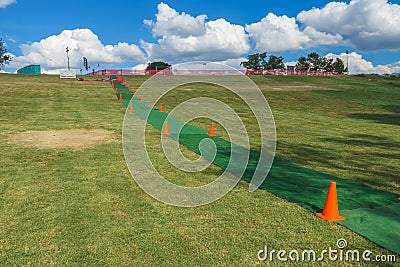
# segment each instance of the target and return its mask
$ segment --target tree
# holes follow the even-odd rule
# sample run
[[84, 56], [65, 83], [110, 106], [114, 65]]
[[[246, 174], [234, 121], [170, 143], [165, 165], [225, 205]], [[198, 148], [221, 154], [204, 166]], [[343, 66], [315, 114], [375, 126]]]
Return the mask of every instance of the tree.
[[312, 71], [319, 71], [321, 66], [321, 58], [319, 54], [315, 52], [311, 52], [313, 53], [308, 54], [307, 59], [308, 64], [309, 62], [309, 69]]
[[333, 59], [330, 59], [325, 57], [321, 57], [318, 53], [314, 52], [313, 52], [309, 54], [308, 53], [307, 58], [303, 57], [303, 56], [299, 58], [297, 63], [295, 67], [297, 71], [298, 70], [302, 70], [321, 71], [331, 72], [335, 70], [335, 67]]
[[152, 62], [147, 66], [146, 70], [163, 70], [168, 69], [172, 66], [170, 64], [160, 61], [156, 61], [158, 62]]
[[334, 70], [333, 67], [333, 59], [329, 59], [324, 57], [321, 57], [320, 60], [319, 70], [321, 71], [332, 72]]
[[333, 68], [333, 69], [336, 73], [341, 74], [345, 72], [347, 72], [347, 67], [346, 69], [344, 63], [340, 58], [336, 58], [336, 61], [332, 64]]
[[278, 57], [273, 55], [270, 55], [269, 59], [267, 63], [266, 68], [268, 70], [281, 70], [285, 69], [285, 65], [283, 63], [284, 58], [281, 56]]
[[246, 69], [255, 70], [270, 70], [285, 69], [285, 65], [283, 63], [284, 58], [280, 56], [279, 57], [272, 55], [270, 55], [268, 61], [266, 61], [267, 53], [268, 52], [263, 52], [265, 53], [257, 53], [247, 56], [247, 61], [243, 61], [240, 65], [244, 66]]
[[5, 47], [5, 43], [1, 37], [0, 40], [0, 68], [12, 60], [12, 59], [8, 53], [8, 52]]
[[256, 70], [261, 70], [266, 69], [267, 65], [267, 63], [265, 59], [267, 54], [267, 52], [263, 52], [265, 53], [257, 53], [247, 56], [247, 61], [244, 61], [239, 64], [241, 65], [247, 69]]
[[310, 69], [309, 68], [309, 64], [306, 58], [302, 56], [298, 59], [298, 63], [297, 61], [295, 68], [297, 70], [302, 70], [302, 71]]

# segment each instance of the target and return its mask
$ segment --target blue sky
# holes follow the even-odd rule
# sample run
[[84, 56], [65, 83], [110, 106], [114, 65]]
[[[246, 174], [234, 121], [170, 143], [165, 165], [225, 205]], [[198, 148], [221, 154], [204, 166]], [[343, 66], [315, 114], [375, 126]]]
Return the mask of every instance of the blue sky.
[[86, 56], [93, 65], [99, 64], [104, 68], [120, 67], [129, 68], [154, 60], [160, 60], [176, 63], [195, 60], [220, 61], [235, 66], [249, 54], [264, 51], [284, 57], [287, 62], [296, 61], [299, 56], [315, 51], [324, 56], [343, 57], [347, 48], [350, 52], [353, 72], [400, 72], [400, 0], [359, 0], [345, 1], [341, 3], [323, 0], [308, 1], [288, 0], [268, 0], [232, 1], [220, 0], [161, 1], [147, 0], [130, 1], [116, 0], [112, 1], [72, 0], [67, 1], [41, 0], [0, 0], [0, 35], [6, 42], [8, 51], [14, 55], [14, 62], [4, 69], [9, 72], [28, 64], [40, 64], [47, 70], [64, 68], [65, 62], [65, 45], [70, 47], [71, 64], [75, 68], [80, 68], [82, 56]]

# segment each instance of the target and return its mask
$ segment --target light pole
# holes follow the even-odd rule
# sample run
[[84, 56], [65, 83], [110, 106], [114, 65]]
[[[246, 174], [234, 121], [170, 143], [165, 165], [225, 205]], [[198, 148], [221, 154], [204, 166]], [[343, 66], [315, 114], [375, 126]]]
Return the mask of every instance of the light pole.
[[68, 55], [69, 51], [69, 49], [67, 46], [66, 49], [67, 58], [68, 66], [68, 72], [70, 70], [69, 61], [69, 53]]
[[346, 62], [347, 74], [349, 74], [348, 61], [348, 56], [349, 52], [346, 48]]

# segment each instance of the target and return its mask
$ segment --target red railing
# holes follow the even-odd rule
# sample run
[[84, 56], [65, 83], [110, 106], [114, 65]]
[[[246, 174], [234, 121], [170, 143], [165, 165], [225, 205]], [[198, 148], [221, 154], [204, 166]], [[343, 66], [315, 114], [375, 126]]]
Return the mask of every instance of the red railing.
[[248, 70], [244, 71], [246, 75], [271, 75], [292, 76], [333, 76], [338, 75], [337, 73], [333, 72], [313, 71], [292, 70]]
[[289, 76], [334, 76], [339, 74], [333, 72], [311, 71], [289, 70], [225, 70], [162, 70], [164, 71], [156, 70], [139, 70], [117, 69], [109, 69], [105, 70], [101, 70], [90, 73], [86, 75], [127, 75], [125, 76], [134, 75], [149, 75], [149, 76], [157, 74], [160, 75], [173, 75], [202, 76], [217, 75], [222, 76], [243, 74], [248, 75], [266, 75]]

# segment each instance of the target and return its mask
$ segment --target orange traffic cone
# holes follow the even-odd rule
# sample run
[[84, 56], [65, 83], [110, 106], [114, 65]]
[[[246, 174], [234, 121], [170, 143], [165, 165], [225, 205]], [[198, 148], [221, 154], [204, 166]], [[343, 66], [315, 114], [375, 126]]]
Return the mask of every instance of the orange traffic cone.
[[163, 106], [164, 105], [160, 104], [159, 112], [163, 112], [164, 111]]
[[164, 126], [164, 128], [162, 134], [165, 135], [169, 135], [170, 133], [169, 132], [168, 125], [168, 121], [165, 121]]
[[112, 82], [112, 87], [114, 90], [115, 87], [114, 82]]
[[130, 106], [129, 108], [132, 113], [134, 110], [134, 108], [132, 103], [131, 101]]
[[344, 217], [339, 215], [338, 204], [336, 188], [336, 182], [331, 182], [329, 188], [324, 207], [322, 213], [318, 213], [316, 214], [317, 216], [326, 220], [330, 222], [343, 220], [347, 219]]
[[118, 89], [116, 89], [115, 93], [118, 94]]
[[123, 97], [121, 93], [119, 96], [119, 100], [122, 101], [123, 99]]
[[208, 133], [208, 136], [215, 136], [215, 132], [213, 131], [215, 131], [215, 127], [214, 122], [212, 122], [210, 130]]
[[142, 101], [144, 101], [144, 95], [142, 95], [141, 100]]
[[130, 85], [128, 83], [127, 85], [128, 89], [130, 89]]

